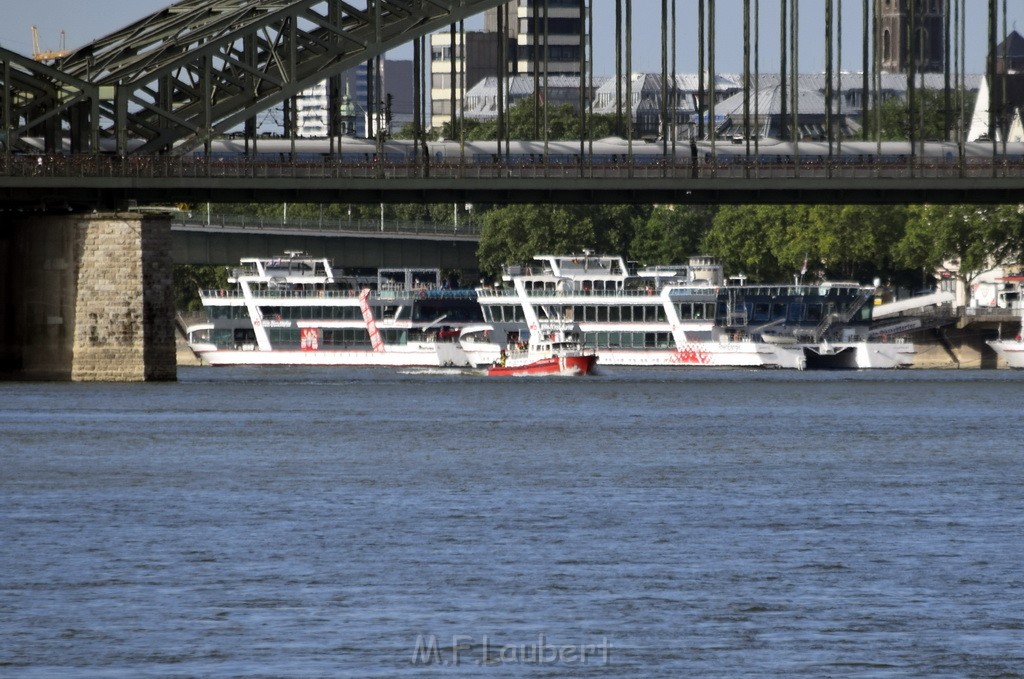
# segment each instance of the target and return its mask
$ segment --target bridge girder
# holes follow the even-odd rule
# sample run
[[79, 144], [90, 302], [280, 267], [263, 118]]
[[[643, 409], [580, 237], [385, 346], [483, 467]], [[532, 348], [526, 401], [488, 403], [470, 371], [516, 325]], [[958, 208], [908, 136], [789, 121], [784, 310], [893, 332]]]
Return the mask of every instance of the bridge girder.
[[[58, 62], [53, 70], [34, 70], [29, 80], [38, 80], [41, 91], [65, 80], [93, 85], [83, 95], [89, 100], [89, 121], [99, 137], [113, 139], [121, 154], [184, 153], [230, 130], [309, 87], [408, 42], [508, 1], [504, 0], [365, 0], [362, 6], [338, 0], [183, 0], [79, 49]], [[13, 119], [28, 119], [30, 104], [9, 98]], [[58, 101], [55, 114], [67, 117], [71, 109]], [[129, 148], [129, 139], [142, 141]]]
[[[6, 150], [38, 152], [39, 148], [26, 145], [23, 140], [29, 136], [43, 137], [51, 148], [56, 147], [64, 135], [69, 134], [73, 151], [87, 150], [95, 146], [95, 132], [89, 122], [97, 116], [98, 89], [92, 84], [65, 73], [53, 67], [0, 47], [0, 142]], [[68, 123], [67, 131], [61, 128], [64, 121]]]

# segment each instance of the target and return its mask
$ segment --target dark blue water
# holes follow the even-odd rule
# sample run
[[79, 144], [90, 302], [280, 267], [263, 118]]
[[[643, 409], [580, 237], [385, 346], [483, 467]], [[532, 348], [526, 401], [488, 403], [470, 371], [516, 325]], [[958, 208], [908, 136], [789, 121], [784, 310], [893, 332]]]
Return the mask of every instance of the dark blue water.
[[847, 373], [605, 370], [594, 379], [496, 379], [426, 372], [182, 368], [178, 384], [0, 384], [0, 677], [443, 677], [1022, 677], [1024, 673], [1024, 480], [1021, 411], [1024, 374], [995, 371]]

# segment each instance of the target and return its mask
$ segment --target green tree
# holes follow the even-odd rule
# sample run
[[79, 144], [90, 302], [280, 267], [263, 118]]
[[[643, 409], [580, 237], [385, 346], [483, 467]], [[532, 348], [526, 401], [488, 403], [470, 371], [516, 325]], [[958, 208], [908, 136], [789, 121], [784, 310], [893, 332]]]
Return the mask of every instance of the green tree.
[[[871, 108], [867, 121], [869, 139], [876, 139], [881, 126], [881, 140], [892, 141], [908, 140], [910, 136], [910, 113], [908, 100], [898, 97], [891, 97], [880, 104], [878, 112]], [[917, 90], [916, 114], [914, 124], [915, 140], [945, 140], [950, 138], [945, 129], [945, 98], [943, 90], [929, 89]], [[952, 120], [957, 120], [961, 109], [959, 93], [955, 92], [951, 94]], [[968, 94], [964, 104], [965, 111], [973, 110], [975, 94]]]
[[820, 279], [869, 281], [876, 277], [886, 276], [892, 267], [892, 254], [894, 246], [902, 237], [907, 216], [904, 208], [855, 205], [817, 205], [785, 209], [789, 214], [784, 238], [773, 247], [780, 264], [793, 270], [801, 269], [803, 259], [807, 258], [810, 270]]
[[744, 273], [756, 282], [785, 280], [802, 269], [806, 259], [809, 279], [839, 279], [866, 282], [878, 277], [891, 278], [897, 258], [893, 251], [903, 237], [907, 215], [906, 208], [853, 205], [839, 206], [818, 205], [814, 206], [751, 206], [721, 208], [703, 243], [706, 251], [722, 259], [727, 271]]
[[489, 210], [484, 214], [478, 258], [482, 272], [493, 277], [499, 275], [503, 264], [527, 263], [540, 254], [564, 254], [581, 253], [585, 248], [599, 253], [626, 254], [633, 239], [636, 223], [647, 218], [648, 208], [622, 205], [599, 206], [577, 205], [517, 205], [500, 207]]
[[[542, 105], [537, 109], [540, 119], [535, 126], [535, 114], [534, 97], [520, 100], [508, 108], [507, 115], [508, 138], [514, 140], [533, 140], [537, 137], [544, 139], [545, 115], [547, 127], [547, 138], [551, 141], [559, 141], [585, 139], [599, 139], [610, 136], [624, 136], [624, 130], [616, 128], [614, 116], [599, 114], [590, 117], [589, 113], [584, 113], [584, 129], [590, 132], [589, 136], [581, 132], [581, 116], [570, 104]], [[497, 118], [487, 120], [464, 119], [453, 127], [450, 121], [444, 124], [435, 138], [460, 139], [464, 133], [466, 141], [495, 141], [498, 137]]]
[[897, 245], [897, 255], [905, 267], [944, 271], [962, 282], [966, 291], [979, 275], [996, 267], [1019, 263], [1024, 255], [1024, 209], [1019, 205], [996, 206], [956, 205], [946, 206], [927, 205], [911, 207], [905, 235]]
[[718, 211], [713, 220], [711, 229], [705, 235], [701, 248], [705, 253], [719, 257], [727, 272], [735, 275], [744, 274], [754, 281], [777, 281], [786, 279], [794, 270], [792, 265], [782, 267], [772, 247], [786, 242], [787, 216], [783, 208], [771, 206], [723, 206]]
[[628, 251], [631, 259], [646, 264], [685, 263], [690, 256], [704, 254], [700, 251], [702, 239], [712, 226], [716, 208], [704, 206], [656, 206], [651, 212], [648, 218], [639, 222], [633, 239]]
[[199, 289], [223, 289], [228, 287], [228, 268], [223, 266], [195, 265], [175, 265], [174, 270], [174, 280], [173, 287], [174, 291], [175, 307], [179, 313], [198, 311], [202, 309], [202, 305], [199, 295]]

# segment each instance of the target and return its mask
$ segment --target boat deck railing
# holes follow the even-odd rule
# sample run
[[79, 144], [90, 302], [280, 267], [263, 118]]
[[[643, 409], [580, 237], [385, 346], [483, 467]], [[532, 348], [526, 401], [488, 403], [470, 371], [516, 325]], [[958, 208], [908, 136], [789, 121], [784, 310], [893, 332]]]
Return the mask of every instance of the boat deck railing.
[[[629, 288], [624, 290], [590, 290], [584, 289], [571, 291], [543, 289], [526, 290], [526, 296], [530, 298], [550, 297], [555, 298], [573, 298], [577, 297], [618, 298], [653, 297], [657, 295], [657, 291], [652, 288]], [[519, 293], [513, 288], [481, 288], [477, 291], [480, 298], [519, 298]], [[686, 294], [716, 296], [717, 290], [703, 287], [694, 289], [692, 293], [688, 293], [682, 289], [673, 291], [672, 295], [682, 295]]]
[[[268, 289], [251, 291], [254, 299], [309, 299], [320, 298], [357, 300], [361, 291], [357, 290], [301, 290]], [[476, 290], [465, 289], [449, 290], [437, 288], [416, 290], [395, 290], [381, 291], [377, 296], [382, 299], [408, 301], [414, 301], [420, 299], [476, 299]], [[204, 301], [220, 298], [235, 300], [241, 299], [245, 296], [240, 289], [200, 289], [200, 296]]]

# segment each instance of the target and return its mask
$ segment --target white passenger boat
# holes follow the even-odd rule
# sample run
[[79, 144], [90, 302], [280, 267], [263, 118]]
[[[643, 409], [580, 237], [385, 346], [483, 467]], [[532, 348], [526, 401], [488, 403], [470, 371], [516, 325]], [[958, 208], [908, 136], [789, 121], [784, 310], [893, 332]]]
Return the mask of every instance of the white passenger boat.
[[229, 278], [234, 288], [200, 292], [208, 320], [185, 328], [189, 345], [201, 360], [211, 365], [443, 366], [445, 354], [437, 349], [440, 345], [453, 345], [460, 326], [482, 320], [475, 290], [447, 290], [437, 269], [381, 269], [374, 280], [340, 275], [327, 260], [293, 252], [277, 258], [245, 258]]
[[539, 323], [557, 321], [575, 324], [585, 345], [596, 349], [601, 365], [814, 368], [888, 368], [909, 366], [913, 359], [913, 344], [871, 337], [872, 289], [853, 283], [769, 285], [726, 284], [721, 266], [710, 257], [691, 258], [688, 264], [631, 270], [622, 257], [585, 254], [566, 256], [539, 255], [534, 266], [507, 266], [501, 284], [478, 289], [478, 296], [491, 336], [490, 344], [459, 341], [470, 363], [485, 365], [497, 347], [505, 346], [537, 331]]
[[1005, 339], [1001, 337], [995, 340], [988, 340], [987, 343], [1006, 364], [1009, 368], [1024, 369], [1024, 308], [1022, 308], [1022, 316], [1021, 325], [1014, 337]]

